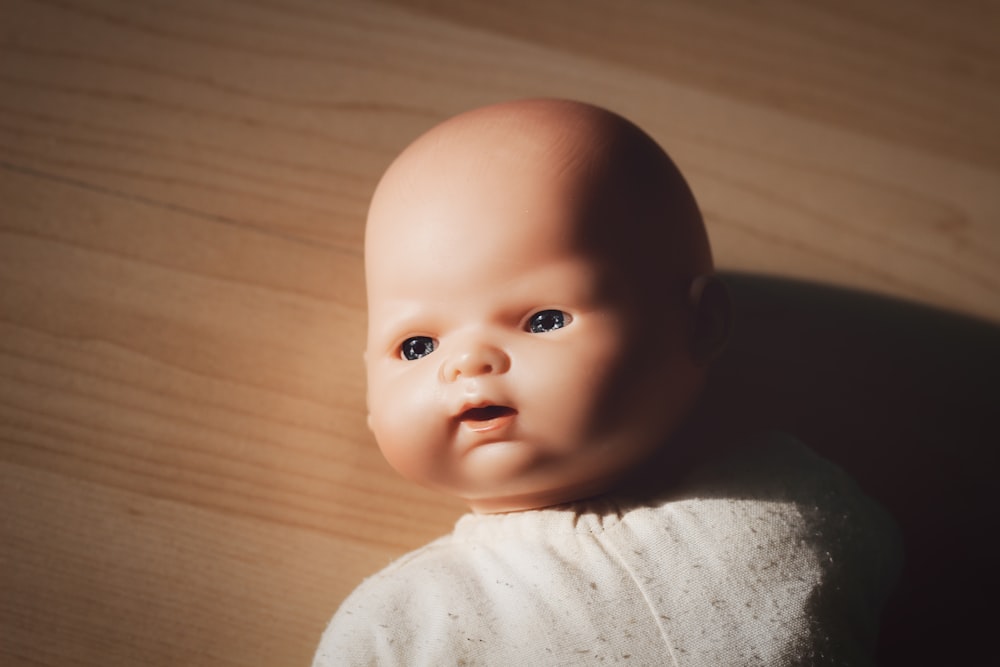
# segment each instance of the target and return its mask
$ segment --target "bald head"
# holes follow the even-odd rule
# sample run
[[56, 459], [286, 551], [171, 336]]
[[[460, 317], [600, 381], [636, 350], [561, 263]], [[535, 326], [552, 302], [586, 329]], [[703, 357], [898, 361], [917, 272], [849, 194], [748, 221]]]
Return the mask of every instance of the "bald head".
[[[400, 243], [405, 236], [410, 251], [419, 251], [420, 229], [435, 229], [433, 243], [440, 243], [442, 236], [477, 234], [484, 218], [504, 227], [520, 217], [532, 217], [535, 234], [544, 221], [553, 221], [550, 233], [572, 236], [579, 251], [612, 268], [634, 290], [664, 293], [668, 285], [687, 285], [694, 277], [712, 272], [712, 258], [701, 215], [686, 182], [669, 157], [647, 134], [623, 117], [591, 105], [573, 101], [540, 99], [509, 102], [468, 111], [439, 124], [412, 143], [393, 163], [378, 186], [371, 207], [367, 229], [369, 263], [374, 243]], [[460, 216], [447, 216], [435, 205], [467, 205]], [[398, 227], [405, 213], [407, 232], [401, 236]], [[439, 224], [448, 217], [454, 228], [444, 231]], [[553, 222], [557, 219], [572, 225], [570, 229]]]
[[430, 130], [408, 147], [387, 170], [373, 197], [366, 233], [370, 425], [386, 458], [405, 476], [466, 498], [477, 511], [510, 511], [566, 502], [604, 491], [666, 439], [691, 407], [706, 377], [699, 336], [703, 298], [689, 299], [696, 278], [711, 271], [711, 256], [698, 208], [677, 168], [651, 138], [623, 118], [592, 106], [568, 101], [530, 100], [492, 106], [459, 115]]

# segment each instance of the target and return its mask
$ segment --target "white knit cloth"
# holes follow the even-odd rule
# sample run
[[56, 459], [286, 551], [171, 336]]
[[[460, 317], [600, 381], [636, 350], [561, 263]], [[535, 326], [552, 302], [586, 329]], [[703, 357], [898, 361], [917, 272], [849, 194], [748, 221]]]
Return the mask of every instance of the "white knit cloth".
[[407, 555], [364, 582], [342, 605], [322, 638], [313, 665], [507, 666], [621, 664], [714, 667], [754, 665], [870, 665], [879, 612], [902, 559], [895, 527], [885, 513], [864, 496], [846, 475], [787, 437], [773, 435], [690, 480], [668, 499], [650, 503], [606, 499], [550, 509], [499, 515], [467, 515], [459, 520], [453, 533]]

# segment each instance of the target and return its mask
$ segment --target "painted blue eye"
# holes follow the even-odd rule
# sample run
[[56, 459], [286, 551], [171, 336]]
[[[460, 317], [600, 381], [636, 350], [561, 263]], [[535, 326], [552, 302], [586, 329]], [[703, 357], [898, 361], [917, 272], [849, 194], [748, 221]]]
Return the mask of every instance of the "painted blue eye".
[[568, 324], [571, 320], [569, 315], [559, 310], [550, 309], [537, 312], [531, 316], [527, 324], [527, 330], [533, 333], [545, 333], [562, 328]]
[[434, 339], [424, 336], [416, 336], [407, 339], [402, 343], [400, 354], [403, 359], [413, 361], [426, 356], [433, 352], [435, 348], [435, 343]]

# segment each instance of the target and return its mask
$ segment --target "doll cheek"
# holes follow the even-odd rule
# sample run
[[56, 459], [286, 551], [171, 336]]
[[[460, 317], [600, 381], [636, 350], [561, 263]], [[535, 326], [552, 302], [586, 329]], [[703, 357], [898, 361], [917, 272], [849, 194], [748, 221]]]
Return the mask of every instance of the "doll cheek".
[[431, 393], [404, 384], [387, 388], [382, 401], [375, 401], [369, 420], [376, 440], [385, 457], [395, 467], [405, 466], [409, 471], [414, 471], [421, 467], [430, 465], [438, 455], [436, 450], [441, 449], [446, 437], [443, 420], [438, 409], [434, 407]]
[[376, 422], [374, 432], [380, 449], [387, 462], [401, 475], [418, 483], [426, 481], [429, 473], [429, 464], [433, 459], [433, 455], [428, 451], [426, 434], [420, 433], [418, 428], [402, 428], [398, 422], [388, 424]]

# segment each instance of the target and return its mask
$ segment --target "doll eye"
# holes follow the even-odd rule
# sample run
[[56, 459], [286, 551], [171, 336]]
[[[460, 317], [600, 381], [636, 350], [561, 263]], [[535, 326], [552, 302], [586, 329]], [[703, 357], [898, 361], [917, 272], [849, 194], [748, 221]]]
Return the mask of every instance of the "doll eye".
[[436, 343], [432, 338], [424, 336], [416, 336], [407, 339], [401, 344], [400, 354], [403, 359], [412, 361], [419, 359], [428, 355], [434, 351]]
[[559, 329], [565, 326], [571, 321], [571, 317], [567, 314], [559, 310], [550, 309], [537, 312], [530, 317], [526, 327], [531, 333], [544, 333]]

